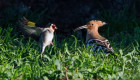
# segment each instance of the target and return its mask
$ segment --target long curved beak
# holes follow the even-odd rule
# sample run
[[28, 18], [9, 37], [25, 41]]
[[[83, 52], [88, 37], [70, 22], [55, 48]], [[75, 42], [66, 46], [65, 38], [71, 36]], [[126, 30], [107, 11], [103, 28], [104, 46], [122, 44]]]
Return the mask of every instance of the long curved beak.
[[82, 26], [75, 29], [74, 30], [75, 33], [76, 31], [82, 29], [87, 28], [87, 25], [84, 25]]

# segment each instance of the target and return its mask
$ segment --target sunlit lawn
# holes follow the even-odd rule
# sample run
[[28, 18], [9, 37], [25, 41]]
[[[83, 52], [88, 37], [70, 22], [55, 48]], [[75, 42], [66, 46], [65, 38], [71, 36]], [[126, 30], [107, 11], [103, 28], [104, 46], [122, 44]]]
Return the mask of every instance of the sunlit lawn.
[[40, 51], [38, 43], [32, 39], [28, 38], [24, 38], [24, 36], [16, 36], [18, 35], [13, 33], [13, 28], [9, 28], [5, 29], [0, 28], [0, 79], [4, 80], [9, 79], [13, 80], [18, 79], [24, 80], [26, 79], [31, 80], [35, 79], [38, 80], [42, 79], [47, 80], [56, 80], [69, 78], [71, 80], [91, 80], [96, 79], [100, 80], [103, 79], [110, 80], [115, 79], [113, 80], [122, 79], [140, 79], [140, 52], [139, 43], [136, 41], [132, 43], [129, 43], [127, 46], [123, 45], [123, 44], [125, 40], [122, 40], [122, 43], [121, 41], [119, 47], [117, 41], [114, 40], [110, 41], [112, 45], [115, 50], [115, 54], [117, 55], [117, 58], [110, 54], [99, 53], [96, 55], [92, 55], [95, 53], [89, 51], [85, 46], [84, 42], [80, 40], [79, 40], [74, 36], [70, 36], [70, 37], [58, 42], [55, 37], [54, 42], [54, 46], [52, 46], [46, 47], [45, 54], [44, 53], [42, 60], [40, 57]]

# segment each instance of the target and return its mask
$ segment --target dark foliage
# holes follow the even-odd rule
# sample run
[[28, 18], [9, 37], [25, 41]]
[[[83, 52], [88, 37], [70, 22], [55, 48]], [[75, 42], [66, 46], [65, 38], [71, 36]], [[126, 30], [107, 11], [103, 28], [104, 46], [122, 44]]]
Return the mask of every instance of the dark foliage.
[[[126, 31], [126, 30], [130, 32], [133, 31], [134, 28], [130, 28], [126, 25], [121, 25], [126, 22], [129, 23], [133, 24], [131, 25], [136, 25], [133, 23], [139, 21], [139, 18], [138, 18], [140, 15], [139, 9], [140, 1], [138, 0], [88, 0], [84, 1], [78, 0], [0, 0], [0, 26], [3, 27], [7, 27], [8, 25], [15, 24], [20, 18], [24, 16], [28, 18], [30, 20], [35, 22], [40, 26], [44, 26], [48, 23], [50, 22], [55, 23], [58, 27], [59, 29], [57, 33], [67, 34], [70, 35], [74, 28], [86, 24], [89, 20], [96, 19], [102, 20], [108, 23], [109, 23], [109, 27], [108, 27], [102, 30], [106, 32], [107, 32], [107, 28], [111, 29], [112, 33], [114, 34], [115, 32], [122, 31]], [[114, 24], [112, 20], [121, 20], [122, 18], [122, 20], [120, 23]]]

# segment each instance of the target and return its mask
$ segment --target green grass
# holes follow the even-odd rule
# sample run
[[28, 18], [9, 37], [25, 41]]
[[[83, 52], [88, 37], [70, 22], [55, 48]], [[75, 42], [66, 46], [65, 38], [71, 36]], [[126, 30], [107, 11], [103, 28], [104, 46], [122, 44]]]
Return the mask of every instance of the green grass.
[[[45, 54], [44, 53], [42, 60], [40, 57], [40, 50], [39, 46], [37, 42], [30, 38], [25, 38], [23, 35], [19, 36], [19, 34], [16, 29], [15, 31], [16, 26], [13, 26], [17, 21], [19, 19], [23, 16], [23, 11], [21, 8], [22, 6], [17, 7], [18, 5], [13, 6], [15, 7], [4, 9], [6, 10], [0, 14], [2, 18], [0, 21], [0, 26], [4, 28], [0, 28], [0, 80], [7, 80], [5, 79], [14, 80], [55, 80], [64, 79], [66, 76], [66, 72], [67, 74], [69, 79], [72, 80], [103, 80], [101, 79], [110, 80], [136, 80], [140, 79], [140, 26], [139, 28], [140, 22], [140, 18], [136, 17], [135, 4], [131, 9], [135, 11], [129, 11], [129, 9], [125, 8], [121, 11], [117, 11], [119, 12], [115, 14], [108, 10], [103, 11], [101, 15], [98, 15], [99, 18], [108, 23], [106, 26], [98, 30], [104, 30], [102, 35], [109, 39], [117, 57], [117, 58], [109, 54], [104, 54], [101, 52], [97, 55], [93, 55], [93, 53], [88, 51], [90, 50], [86, 48], [85, 49], [85, 45], [83, 41], [79, 39], [76, 39], [80, 36], [75, 36], [73, 35], [68, 38], [64, 38], [63, 40], [57, 40], [60, 36], [63, 37], [63, 35], [56, 35], [54, 41], [54, 46], [50, 46], [46, 47]], [[49, 22], [49, 18], [54, 18], [49, 16], [45, 13], [48, 9], [47, 8], [40, 12], [38, 14], [38, 10], [34, 11], [27, 11], [26, 15], [25, 16], [30, 19], [28, 20], [34, 21], [40, 23], [44, 23], [41, 21]], [[42, 15], [46, 17], [46, 20], [40, 20]], [[18, 8], [19, 10], [18, 14], [17, 12]], [[86, 25], [86, 20], [85, 23]]]
[[[46, 47], [45, 54], [44, 53], [42, 60], [40, 57], [39, 45], [34, 40], [25, 38], [24, 36], [20, 36], [15, 32], [13, 28], [9, 28], [5, 29], [0, 28], [0, 80], [10, 79], [13, 80], [26, 80], [24, 79], [31, 80], [58, 80], [64, 78], [65, 78], [67, 72], [67, 74], [69, 79], [72, 80], [91, 80], [95, 79], [102, 80], [102, 79], [109, 80], [127, 79], [132, 80], [136, 80], [140, 78], [140, 49], [138, 41], [137, 41], [130, 43], [126, 46], [125, 45], [125, 40], [123, 40], [119, 43], [122, 45], [117, 45], [119, 44], [118, 42], [114, 40], [110, 40], [111, 43], [117, 55], [117, 59], [116, 57], [115, 59], [113, 55], [100, 53], [97, 55], [95, 55], [86, 48], [85, 49], [85, 44], [80, 40], [79, 40], [74, 36], [72, 36], [68, 38], [66, 38], [60, 42], [59, 43], [55, 37], [54, 42], [54, 46], [50, 46]], [[123, 37], [128, 37], [121, 33], [119, 34]]]

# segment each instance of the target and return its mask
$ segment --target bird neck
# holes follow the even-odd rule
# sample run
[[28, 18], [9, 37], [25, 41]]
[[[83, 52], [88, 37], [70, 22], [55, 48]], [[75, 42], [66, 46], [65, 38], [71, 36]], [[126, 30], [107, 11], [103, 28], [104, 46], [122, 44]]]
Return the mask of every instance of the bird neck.
[[50, 32], [54, 32], [54, 29], [50, 28], [49, 27]]
[[94, 29], [88, 29], [87, 33], [86, 42], [90, 39], [96, 39], [105, 40], [105, 38], [100, 35], [98, 31], [98, 27], [94, 27]]

